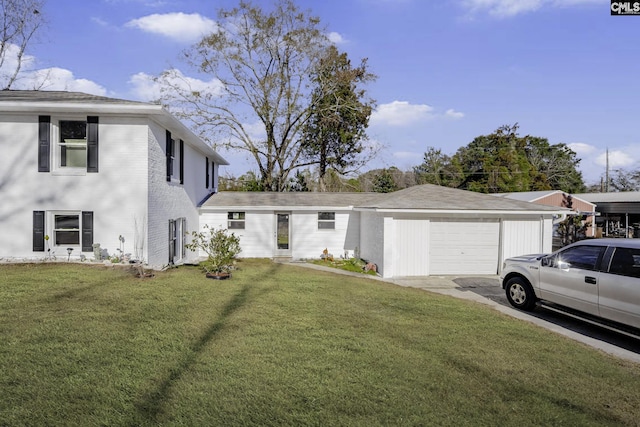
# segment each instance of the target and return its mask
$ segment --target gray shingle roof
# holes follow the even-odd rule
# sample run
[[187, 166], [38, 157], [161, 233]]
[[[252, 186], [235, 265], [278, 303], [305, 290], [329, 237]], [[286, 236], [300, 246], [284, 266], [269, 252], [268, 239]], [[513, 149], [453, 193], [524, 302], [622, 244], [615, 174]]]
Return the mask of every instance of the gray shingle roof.
[[502, 198], [498, 198], [485, 194], [428, 184], [411, 187], [392, 193], [388, 193], [386, 197], [378, 202], [374, 207], [380, 209], [410, 209], [453, 210], [494, 210], [517, 211], [557, 211], [559, 208], [538, 205], [527, 202]]
[[542, 211], [557, 212], [561, 208], [540, 205], [521, 201], [494, 197], [490, 195], [427, 184], [413, 187], [391, 193], [333, 193], [299, 192], [282, 193], [268, 192], [221, 192], [213, 195], [203, 204], [203, 208], [244, 207], [270, 208], [301, 207], [348, 207], [377, 209], [418, 210], [447, 210], [451, 211], [470, 210], [501, 211]]
[[372, 200], [386, 195], [377, 193], [340, 193], [318, 192], [236, 192], [222, 191], [210, 197], [203, 205], [203, 207], [230, 207], [234, 206], [241, 207], [275, 208], [294, 207], [351, 207], [365, 204]]
[[557, 190], [547, 190], [545, 191], [537, 191], [521, 192], [503, 193], [499, 193], [491, 194], [494, 196], [507, 198], [515, 200], [528, 201], [532, 201], [537, 200], [556, 193], [561, 191]]
[[14, 90], [0, 90], [0, 101], [25, 102], [62, 102], [85, 103], [108, 103], [121, 104], [144, 105], [156, 105], [154, 104], [120, 99], [94, 95], [78, 92], [56, 91]]

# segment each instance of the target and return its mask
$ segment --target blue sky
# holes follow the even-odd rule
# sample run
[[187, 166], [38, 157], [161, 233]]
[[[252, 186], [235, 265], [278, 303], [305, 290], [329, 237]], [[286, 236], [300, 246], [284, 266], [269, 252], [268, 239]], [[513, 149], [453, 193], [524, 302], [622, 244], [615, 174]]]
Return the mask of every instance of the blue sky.
[[[519, 123], [521, 135], [530, 134], [570, 145], [582, 160], [581, 167], [586, 183], [598, 183], [605, 170], [605, 150], [609, 150], [610, 168], [640, 169], [639, 95], [640, 91], [640, 16], [611, 16], [607, 0], [299, 0], [301, 8], [319, 16], [333, 40], [356, 63], [365, 56], [378, 79], [368, 86], [370, 96], [378, 101], [369, 130], [370, 139], [384, 148], [368, 168], [396, 166], [404, 171], [420, 163], [429, 145], [451, 154], [480, 135], [487, 134], [505, 124]], [[30, 72], [19, 82], [26, 89], [35, 75], [49, 75], [48, 89], [73, 90], [143, 101], [154, 98], [154, 88], [148, 78], [174, 66], [192, 78], [178, 54], [214, 26], [218, 8], [235, 6], [236, 0], [48, 0], [44, 13], [49, 23], [30, 50]], [[256, 168], [241, 155], [222, 152], [234, 164], [221, 172], [237, 175]], [[268, 8], [272, 1], [258, 0], [254, 2]]]

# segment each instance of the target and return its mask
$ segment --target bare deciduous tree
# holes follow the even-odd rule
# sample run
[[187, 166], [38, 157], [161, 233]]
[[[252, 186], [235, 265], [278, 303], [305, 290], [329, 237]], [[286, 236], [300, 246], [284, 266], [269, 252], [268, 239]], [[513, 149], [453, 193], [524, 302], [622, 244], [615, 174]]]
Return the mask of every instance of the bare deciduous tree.
[[10, 89], [17, 79], [24, 63], [24, 56], [28, 46], [34, 36], [43, 23], [43, 16], [41, 12], [44, 4], [44, 0], [0, 0], [0, 33], [0, 83], [4, 90]]
[[304, 156], [301, 142], [305, 125], [310, 116], [313, 100], [312, 93], [316, 87], [313, 76], [330, 43], [318, 19], [300, 10], [292, 0], [277, 0], [270, 11], [242, 0], [236, 8], [220, 11], [217, 31], [204, 37], [200, 42], [184, 53], [184, 59], [197, 72], [214, 78], [208, 88], [196, 87], [195, 82], [176, 70], [167, 71], [157, 79], [161, 83], [163, 101], [168, 104], [173, 113], [190, 122], [202, 137], [217, 147], [246, 152], [256, 166], [262, 188], [266, 191], [284, 191], [287, 187], [289, 174], [296, 169], [312, 164]]

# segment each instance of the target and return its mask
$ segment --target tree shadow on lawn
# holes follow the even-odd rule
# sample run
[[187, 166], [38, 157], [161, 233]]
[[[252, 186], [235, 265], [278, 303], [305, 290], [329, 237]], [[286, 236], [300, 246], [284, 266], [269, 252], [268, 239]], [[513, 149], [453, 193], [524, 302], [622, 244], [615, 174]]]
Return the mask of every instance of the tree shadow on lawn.
[[[195, 363], [202, 352], [215, 338], [225, 327], [229, 318], [236, 312], [249, 302], [249, 295], [253, 289], [251, 285], [245, 284], [242, 288], [224, 307], [218, 318], [191, 347], [182, 360], [173, 368], [170, 371], [157, 388], [146, 393], [136, 405], [137, 413], [147, 420], [153, 423], [157, 423], [165, 401], [169, 398], [170, 392], [173, 385], [179, 381], [184, 374], [188, 372]], [[260, 272], [260, 276], [264, 277], [270, 275], [275, 274], [282, 266], [275, 264], [266, 272]], [[270, 291], [270, 289], [261, 289], [255, 297]], [[252, 283], [251, 279], [246, 282]]]
[[144, 396], [141, 402], [136, 404], [137, 412], [150, 421], [156, 421], [161, 411], [164, 402], [169, 396], [172, 387], [190, 368], [196, 361], [199, 355], [203, 350], [224, 328], [229, 317], [247, 303], [250, 286], [245, 285], [225, 306], [216, 322], [211, 325], [200, 338], [199, 340], [192, 345], [190, 351], [186, 354], [181, 362], [169, 372], [167, 376], [156, 389], [151, 391]]

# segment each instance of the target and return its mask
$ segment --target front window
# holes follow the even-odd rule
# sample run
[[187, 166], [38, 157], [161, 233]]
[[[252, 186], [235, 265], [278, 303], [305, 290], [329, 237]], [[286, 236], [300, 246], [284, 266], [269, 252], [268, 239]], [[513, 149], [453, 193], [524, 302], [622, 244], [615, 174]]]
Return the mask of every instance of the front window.
[[86, 168], [87, 164], [87, 121], [63, 120], [59, 120], [59, 139], [58, 143], [59, 149], [59, 167]]
[[585, 245], [570, 248], [559, 253], [555, 260], [555, 267], [563, 269], [574, 268], [589, 270], [596, 270], [598, 266], [605, 247], [597, 246], [589, 246]]
[[67, 245], [80, 245], [80, 216], [77, 214], [56, 214], [54, 217], [54, 245], [58, 246]]
[[229, 212], [228, 215], [228, 229], [245, 229], [245, 212]]
[[319, 212], [318, 215], [318, 229], [335, 229], [335, 212]]

